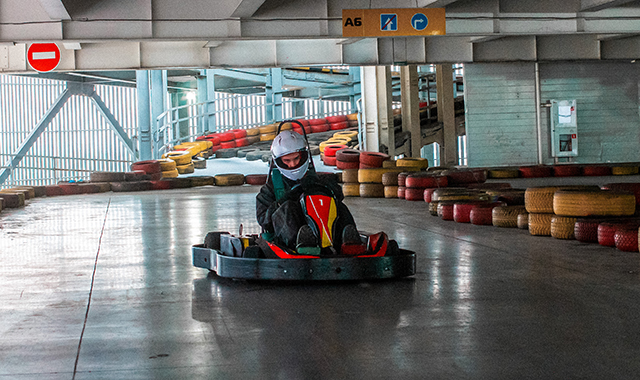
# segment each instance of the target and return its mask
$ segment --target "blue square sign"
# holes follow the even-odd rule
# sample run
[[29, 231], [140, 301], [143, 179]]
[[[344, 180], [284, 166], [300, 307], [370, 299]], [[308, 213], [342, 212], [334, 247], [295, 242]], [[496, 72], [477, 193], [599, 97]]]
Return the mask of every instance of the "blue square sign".
[[381, 31], [397, 31], [398, 27], [398, 19], [397, 14], [380, 14], [380, 27]]

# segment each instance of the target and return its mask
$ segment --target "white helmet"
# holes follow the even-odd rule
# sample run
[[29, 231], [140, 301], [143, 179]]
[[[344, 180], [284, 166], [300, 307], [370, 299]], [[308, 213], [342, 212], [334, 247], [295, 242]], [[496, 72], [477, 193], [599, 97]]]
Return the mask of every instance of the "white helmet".
[[[271, 153], [275, 164], [284, 176], [292, 180], [299, 180], [305, 175], [309, 167], [309, 151], [308, 153], [306, 142], [303, 136], [291, 130], [285, 130], [278, 134], [273, 141], [271, 147]], [[300, 153], [300, 161], [296, 166], [291, 168], [284, 164], [282, 160], [282, 157], [293, 153]]]

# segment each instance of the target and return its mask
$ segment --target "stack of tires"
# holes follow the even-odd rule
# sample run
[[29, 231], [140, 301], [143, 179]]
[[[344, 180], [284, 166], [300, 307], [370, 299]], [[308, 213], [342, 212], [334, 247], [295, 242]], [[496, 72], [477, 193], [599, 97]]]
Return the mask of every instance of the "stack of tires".
[[358, 127], [358, 118], [357, 120], [358, 115], [357, 113], [347, 114], [347, 119], [349, 127]]
[[217, 152], [217, 150], [221, 149], [221, 143], [219, 137], [215, 134], [208, 134], [210, 135], [200, 136], [196, 138], [196, 141], [201, 141], [205, 140], [211, 142], [211, 146], [210, 150], [212, 156], [213, 155]]
[[[294, 131], [294, 132], [298, 133], [302, 135], [307, 134], [307, 135], [311, 133], [311, 128], [308, 120], [304, 119], [298, 119], [297, 121], [304, 126], [300, 127], [301, 126], [296, 123], [292, 123], [292, 127]], [[304, 127], [304, 132], [303, 130]]]
[[[479, 190], [470, 189], [459, 187], [450, 188], [444, 187], [442, 188], [438, 188], [431, 193], [430, 196], [429, 211], [431, 215], [440, 217], [444, 220], [455, 220], [455, 204], [476, 203], [488, 203], [489, 199], [487, 194]], [[469, 216], [465, 216], [465, 223], [467, 218], [470, 218], [471, 207], [464, 211], [469, 213]]]
[[257, 143], [260, 141], [260, 129], [258, 128], [250, 128], [246, 130], [247, 137], [246, 135], [246, 137], [249, 145]]
[[259, 127], [260, 136], [260, 141], [271, 141], [275, 138], [277, 129], [277, 125], [275, 124], [270, 124], [263, 126]]
[[172, 151], [167, 153], [162, 156], [162, 158], [170, 159], [174, 161], [176, 165], [176, 169], [179, 174], [188, 174], [194, 172], [194, 167], [192, 161], [192, 153], [187, 150], [185, 151]]
[[347, 149], [348, 145], [334, 144], [331, 145], [327, 145], [320, 148], [323, 149], [322, 160], [325, 165], [330, 166], [337, 166], [337, 160], [336, 153], [341, 150]]
[[235, 147], [244, 147], [249, 145], [249, 141], [247, 138], [247, 130], [243, 129], [234, 129], [227, 132], [234, 133], [234, 137]]
[[157, 161], [159, 162], [162, 176], [162, 178], [174, 178], [178, 177], [179, 173], [177, 169], [177, 165], [175, 161], [170, 159], [161, 159]]
[[359, 159], [360, 155], [360, 151], [353, 149], [345, 148], [347, 149], [341, 149], [336, 152], [336, 165], [337, 169], [343, 170], [350, 169], [358, 169], [360, 164]]
[[342, 180], [342, 190], [345, 197], [360, 197], [360, 190], [358, 176], [358, 168], [350, 168], [342, 171], [341, 182]]
[[335, 116], [327, 116], [326, 119], [327, 123], [329, 123], [330, 130], [340, 130], [345, 129], [349, 127], [348, 119], [346, 115], [337, 115]]
[[309, 119], [308, 122], [310, 127], [311, 133], [315, 133], [326, 132], [330, 130], [330, 126], [326, 119], [324, 118], [317, 118], [315, 119]]
[[425, 201], [425, 189], [436, 189], [448, 186], [448, 181], [446, 176], [442, 176], [427, 172], [414, 172], [406, 175], [404, 179], [404, 199], [411, 201]]
[[145, 161], [141, 161], [135, 162], [131, 164], [131, 170], [135, 172], [136, 171], [141, 171], [147, 175], [148, 175], [150, 180], [155, 181], [159, 180], [163, 177], [162, 170], [162, 166], [160, 160], [147, 160]]
[[380, 167], [376, 168], [364, 168], [358, 169], [359, 197], [378, 198], [388, 197], [385, 191], [385, 187], [384, 183], [388, 183], [388, 178], [383, 182], [383, 175], [391, 176], [395, 174], [397, 178], [398, 168], [385, 168]]

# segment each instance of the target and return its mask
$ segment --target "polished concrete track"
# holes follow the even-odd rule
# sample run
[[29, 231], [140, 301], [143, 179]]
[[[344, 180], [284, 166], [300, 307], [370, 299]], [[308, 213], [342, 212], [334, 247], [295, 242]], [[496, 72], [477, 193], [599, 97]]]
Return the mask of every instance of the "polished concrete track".
[[335, 283], [284, 283], [236, 281], [219, 278], [191, 265], [190, 245], [201, 242], [207, 231], [224, 230], [235, 232], [241, 222], [249, 232], [258, 232], [254, 219], [255, 187], [206, 188], [156, 192], [89, 195], [34, 199], [24, 209], [4, 210], [0, 217], [0, 379], [506, 379], [637, 379], [640, 373], [640, 261], [638, 253], [625, 253], [604, 247], [529, 235], [526, 231], [445, 222], [428, 214], [426, 203], [378, 199], [347, 199], [361, 230], [372, 231], [384, 230], [404, 247], [418, 252], [418, 274], [412, 278], [392, 281]]

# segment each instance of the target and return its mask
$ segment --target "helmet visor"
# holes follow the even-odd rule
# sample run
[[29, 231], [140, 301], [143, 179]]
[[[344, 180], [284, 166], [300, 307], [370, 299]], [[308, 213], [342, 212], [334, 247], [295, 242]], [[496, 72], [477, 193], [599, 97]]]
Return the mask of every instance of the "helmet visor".
[[298, 154], [297, 161], [294, 155], [292, 159], [290, 154], [280, 157], [276, 158], [275, 161], [276, 164], [279, 168], [291, 170], [296, 169], [300, 167], [306, 163], [308, 159], [308, 154], [307, 149], [296, 152]]

